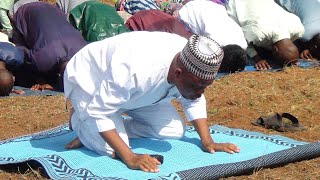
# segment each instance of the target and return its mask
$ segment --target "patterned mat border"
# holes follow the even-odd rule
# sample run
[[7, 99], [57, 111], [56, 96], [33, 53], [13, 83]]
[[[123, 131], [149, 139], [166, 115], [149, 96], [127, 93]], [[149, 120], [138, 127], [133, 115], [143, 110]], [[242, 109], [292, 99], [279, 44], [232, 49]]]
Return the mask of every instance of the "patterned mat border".
[[[308, 144], [287, 138], [274, 135], [269, 136], [261, 133], [247, 131], [239, 129], [231, 129], [221, 126], [217, 126], [213, 127], [210, 127], [210, 134], [225, 134], [231, 136], [260, 139], [281, 145], [292, 147], [291, 148], [273, 153], [249, 160], [235, 163], [222, 164], [202, 167], [173, 173], [153, 179], [187, 179], [185, 180], [194, 179], [217, 179], [223, 177], [228, 177], [242, 174], [252, 172], [257, 169], [262, 168], [276, 166], [313, 158], [320, 156], [320, 142]], [[115, 180], [124, 180], [124, 178], [112, 177], [102, 177], [94, 175], [90, 170], [81, 168], [82, 169], [72, 169], [63, 158], [57, 155], [49, 155], [42, 157], [37, 157], [17, 160], [11, 157], [0, 157], [0, 165], [23, 163], [31, 161], [37, 161], [43, 166], [50, 178], [55, 179], [92, 179]], [[71, 132], [67, 123], [60, 126], [46, 131], [45, 131], [6, 140], [0, 141], [0, 145], [8, 143], [33, 140], [38, 140], [63, 135]], [[186, 130], [190, 132], [195, 131], [194, 128], [189, 126]]]

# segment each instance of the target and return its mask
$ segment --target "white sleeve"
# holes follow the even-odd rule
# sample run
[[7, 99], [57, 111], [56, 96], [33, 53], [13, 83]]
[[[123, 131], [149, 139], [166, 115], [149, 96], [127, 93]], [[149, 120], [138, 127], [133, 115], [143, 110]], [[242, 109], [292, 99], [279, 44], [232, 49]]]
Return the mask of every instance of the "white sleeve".
[[206, 101], [204, 95], [201, 96], [201, 97], [195, 100], [188, 100], [182, 97], [178, 99], [181, 104], [182, 104], [183, 110], [185, 114], [188, 121], [192, 121], [196, 119], [205, 118], [207, 118]]

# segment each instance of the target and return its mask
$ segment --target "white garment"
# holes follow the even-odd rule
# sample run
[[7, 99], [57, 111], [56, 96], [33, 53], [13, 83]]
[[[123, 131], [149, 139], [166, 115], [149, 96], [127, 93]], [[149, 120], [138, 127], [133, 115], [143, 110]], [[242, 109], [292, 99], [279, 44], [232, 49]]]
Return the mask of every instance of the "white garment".
[[0, 42], [9, 42], [9, 39], [7, 35], [1, 32], [0, 33]]
[[205, 0], [199, 0], [195, 1], [190, 1], [179, 10], [178, 20], [179, 18], [194, 34], [198, 34], [210, 37], [216, 41], [222, 46], [233, 44], [236, 44], [245, 49], [247, 48], [247, 43], [241, 28], [233, 19], [229, 17], [226, 10], [224, 6], [211, 1]]
[[[280, 40], [287, 38], [293, 41], [301, 37], [304, 33], [304, 28], [299, 18], [295, 15], [286, 11], [272, 0], [230, 0], [227, 6], [227, 11], [230, 17], [231, 17], [240, 25], [242, 29], [248, 44], [252, 43], [254, 45], [265, 48], [271, 49], [272, 44]], [[254, 57], [258, 53], [252, 48], [248, 48], [247, 52], [250, 57]]]
[[[186, 127], [184, 121], [179, 114], [173, 105], [169, 103], [159, 103], [154, 105], [132, 110], [126, 112], [130, 117], [125, 119], [119, 114], [114, 115], [111, 119], [115, 123], [116, 130], [119, 135], [129, 147], [129, 138], [144, 137], [151, 137], [159, 139], [178, 139], [183, 137]], [[105, 141], [96, 130], [96, 122], [92, 119], [88, 119], [84, 121], [79, 121], [79, 117], [77, 111], [73, 115], [71, 120], [72, 128], [77, 134], [79, 138], [83, 145], [92, 150], [102, 155], [112, 155], [113, 149]], [[73, 104], [84, 103], [87, 97], [86, 93], [79, 88], [77, 91], [73, 91], [70, 95], [70, 99]]]
[[[65, 98], [69, 97], [75, 110], [73, 121], [78, 121], [81, 125], [89, 123], [91, 132], [99, 137], [98, 133], [116, 128], [118, 132], [122, 132], [121, 114], [125, 113], [131, 116], [133, 120], [149, 126], [153, 133], [149, 131], [142, 134], [138, 134], [139, 131], [129, 130], [136, 136], [148, 136], [165, 137], [168, 130], [161, 131], [164, 129], [180, 132], [175, 135], [168, 135], [174, 137], [180, 137], [183, 131], [182, 118], [177, 118], [178, 113], [168, 109], [173, 98], [178, 98], [182, 105], [187, 118], [189, 121], [200, 118], [206, 118], [206, 104], [204, 96], [198, 99], [193, 101], [182, 98], [177, 88], [167, 82], [167, 78], [170, 65], [175, 55], [182, 50], [187, 42], [186, 39], [175, 34], [160, 32], [153, 32], [135, 31], [133, 32], [125, 33], [100, 41], [89, 44], [82, 49], [68, 62], [64, 76], [64, 82]], [[86, 131], [80, 128], [79, 136], [81, 141], [80, 134], [84, 138], [88, 135]], [[124, 136], [119, 135], [125, 140], [128, 132], [124, 132]], [[177, 122], [173, 128], [171, 122]], [[101, 152], [95, 148], [89, 144], [92, 149]], [[104, 144], [99, 147], [105, 147], [108, 145]]]

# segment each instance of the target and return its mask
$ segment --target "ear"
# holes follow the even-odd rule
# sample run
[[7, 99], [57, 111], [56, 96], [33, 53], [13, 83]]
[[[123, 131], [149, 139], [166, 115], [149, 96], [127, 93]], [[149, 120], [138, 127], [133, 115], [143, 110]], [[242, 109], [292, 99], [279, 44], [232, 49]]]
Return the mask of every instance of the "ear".
[[277, 46], [275, 45], [273, 45], [272, 48], [272, 52], [273, 54], [278, 53], [279, 50]]
[[182, 73], [183, 73], [182, 69], [178, 68], [176, 68], [174, 72], [175, 78], [177, 79], [182, 78]]

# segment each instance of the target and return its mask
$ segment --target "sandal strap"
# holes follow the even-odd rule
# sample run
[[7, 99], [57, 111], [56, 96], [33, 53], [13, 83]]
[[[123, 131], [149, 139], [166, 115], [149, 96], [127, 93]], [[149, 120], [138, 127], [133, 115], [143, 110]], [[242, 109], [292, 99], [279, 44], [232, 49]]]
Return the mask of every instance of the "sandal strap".
[[289, 119], [292, 123], [293, 124], [297, 125], [298, 123], [299, 125], [299, 122], [297, 118], [291, 114], [289, 113], [283, 113], [282, 112], [281, 117]]

